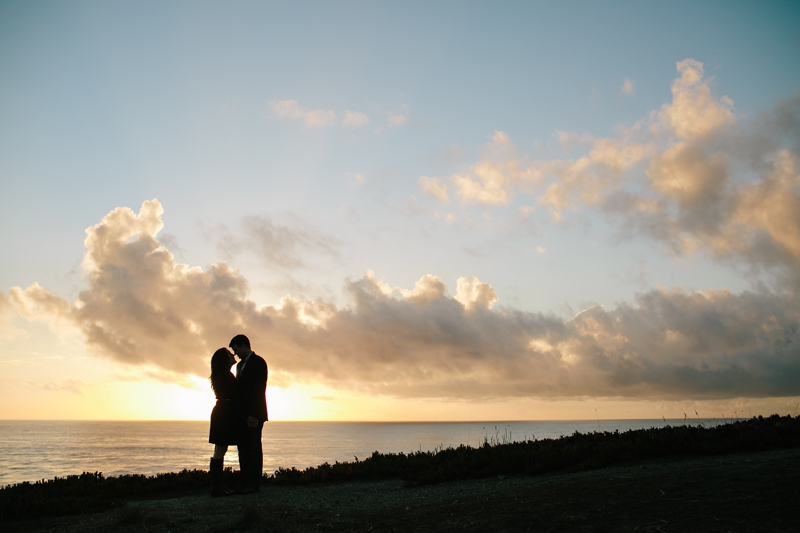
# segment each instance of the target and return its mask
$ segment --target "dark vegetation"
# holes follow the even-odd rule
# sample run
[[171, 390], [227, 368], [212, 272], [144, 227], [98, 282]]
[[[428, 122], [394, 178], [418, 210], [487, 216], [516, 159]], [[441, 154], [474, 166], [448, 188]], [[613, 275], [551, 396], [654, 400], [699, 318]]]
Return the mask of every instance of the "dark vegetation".
[[191, 489], [207, 488], [210, 483], [210, 475], [204, 470], [184, 470], [178, 473], [164, 473], [153, 476], [137, 475], [125, 475], [114, 477], [105, 477], [101, 472], [89, 473], [38, 481], [33, 483], [26, 482], [0, 488], [0, 519], [11, 519], [51, 517], [75, 514], [87, 514], [124, 506], [127, 499], [164, 494]]
[[[767, 418], [759, 417], [708, 428], [691, 424], [622, 432], [577, 433], [557, 439], [532, 440], [513, 442], [506, 436], [486, 440], [477, 448], [463, 446], [426, 452], [387, 454], [376, 452], [366, 459], [311, 467], [304, 470], [280, 469], [272, 476], [264, 476], [267, 484], [289, 485], [339, 481], [399, 478], [411, 486], [468, 478], [525, 473], [532, 475], [558, 471], [576, 472], [624, 462], [673, 456], [712, 455], [773, 450], [800, 447], [800, 417], [773, 415]], [[206, 491], [210, 482], [209, 473], [198, 470], [152, 476], [134, 475], [107, 477], [97, 472], [7, 486], [0, 490], [0, 520], [92, 513], [123, 506], [127, 500], [190, 491]], [[227, 469], [225, 482], [234, 485], [235, 473]]]
[[411, 486], [461, 479], [525, 473], [533, 475], [557, 471], [580, 471], [628, 461], [680, 455], [706, 455], [773, 450], [800, 446], [800, 417], [773, 415], [767, 418], [759, 417], [708, 428], [690, 424], [622, 432], [594, 432], [586, 434], [577, 433], [557, 439], [530, 440], [521, 442], [509, 442], [501, 437], [485, 441], [478, 449], [464, 445], [430, 452], [415, 452], [411, 454], [383, 454], [375, 451], [370, 458], [331, 465], [325, 464], [300, 471], [296, 469], [279, 469], [274, 476], [274, 483], [291, 484], [399, 477]]

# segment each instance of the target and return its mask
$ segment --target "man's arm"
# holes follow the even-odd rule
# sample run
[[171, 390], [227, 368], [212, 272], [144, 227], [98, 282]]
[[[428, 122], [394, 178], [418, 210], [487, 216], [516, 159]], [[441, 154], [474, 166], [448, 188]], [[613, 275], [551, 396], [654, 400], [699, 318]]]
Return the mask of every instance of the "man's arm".
[[267, 377], [267, 369], [266, 362], [260, 357], [256, 357], [247, 363], [252, 364], [253, 368], [249, 368], [252, 372], [248, 380], [248, 413], [247, 424], [251, 427], [257, 427], [259, 420], [260, 407], [261, 403], [265, 401], [265, 396]]

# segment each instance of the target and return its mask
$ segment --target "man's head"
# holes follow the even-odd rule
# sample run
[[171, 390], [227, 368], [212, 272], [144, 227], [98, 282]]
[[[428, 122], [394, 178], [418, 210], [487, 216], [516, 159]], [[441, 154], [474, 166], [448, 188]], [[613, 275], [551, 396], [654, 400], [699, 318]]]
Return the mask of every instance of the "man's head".
[[237, 335], [230, 341], [229, 346], [240, 359], [243, 359], [249, 355], [251, 351], [250, 342], [248, 338], [242, 334]]

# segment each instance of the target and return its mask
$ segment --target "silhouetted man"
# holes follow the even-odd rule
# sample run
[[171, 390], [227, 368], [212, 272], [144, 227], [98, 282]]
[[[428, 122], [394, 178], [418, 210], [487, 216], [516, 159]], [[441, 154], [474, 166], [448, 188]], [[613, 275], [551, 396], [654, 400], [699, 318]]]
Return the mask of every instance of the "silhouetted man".
[[258, 492], [263, 470], [263, 457], [261, 437], [264, 422], [268, 420], [266, 398], [265, 394], [268, 376], [268, 368], [266, 362], [251, 350], [249, 339], [244, 335], [235, 336], [228, 345], [241, 360], [237, 365], [237, 381], [242, 400], [243, 407], [247, 416], [242, 443], [238, 445], [238, 450], [242, 482], [241, 493], [249, 493]]

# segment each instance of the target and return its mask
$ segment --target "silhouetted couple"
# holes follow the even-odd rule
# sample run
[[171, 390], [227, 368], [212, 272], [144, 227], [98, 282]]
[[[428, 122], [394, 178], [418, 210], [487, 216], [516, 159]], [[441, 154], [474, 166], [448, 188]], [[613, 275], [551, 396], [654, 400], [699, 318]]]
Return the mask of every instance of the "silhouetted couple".
[[[265, 360], [254, 353], [246, 336], [240, 334], [233, 338], [229, 345], [233, 353], [223, 347], [214, 353], [211, 360], [211, 385], [217, 400], [211, 414], [209, 442], [216, 445], [210, 462], [211, 496], [226, 496], [234, 493], [249, 494], [259, 491], [263, 468], [263, 456], [261, 438], [263, 425], [268, 419], [265, 391], [267, 383], [268, 369]], [[241, 477], [241, 487], [234, 492], [223, 485], [222, 480], [224, 457], [229, 445], [237, 445]], [[239, 359], [235, 376], [230, 372], [235, 362], [234, 353]]]

